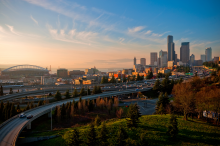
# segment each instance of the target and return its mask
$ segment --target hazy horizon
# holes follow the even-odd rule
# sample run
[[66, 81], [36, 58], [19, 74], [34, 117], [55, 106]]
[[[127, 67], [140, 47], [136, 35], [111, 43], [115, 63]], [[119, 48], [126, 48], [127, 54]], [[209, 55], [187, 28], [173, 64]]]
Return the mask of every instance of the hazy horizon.
[[161, 0], [157, 1], [105, 1], [99, 0], [91, 1], [49, 0], [0, 0], [0, 64], [28, 64], [49, 67], [50, 65], [55, 68], [90, 68], [95, 66], [98, 68], [133, 68], [133, 58], [136, 57], [139, 65], [139, 58], [146, 58], [146, 63], [150, 64], [150, 52], [155, 52], [159, 53], [160, 50], [167, 51], [167, 36], [172, 34], [175, 44], [175, 48], [178, 58], [180, 57], [180, 48], [181, 42], [190, 42], [190, 55], [194, 54], [196, 60], [200, 59], [200, 55], [205, 54], [205, 50], [208, 46], [212, 48], [212, 57], [216, 56], [220, 56], [220, 11], [218, 7], [220, 5], [220, 1], [216, 0], [206, 1], [193, 1], [187, 0], [183, 2], [179, 1], [165, 1]]

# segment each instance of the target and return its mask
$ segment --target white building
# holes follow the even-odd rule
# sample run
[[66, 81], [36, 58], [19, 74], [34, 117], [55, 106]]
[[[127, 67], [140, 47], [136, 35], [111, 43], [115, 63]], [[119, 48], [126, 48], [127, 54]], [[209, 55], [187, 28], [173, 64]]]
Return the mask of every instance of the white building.
[[205, 53], [206, 57], [206, 61], [212, 61], [212, 51], [211, 47], [207, 48], [206, 47]]

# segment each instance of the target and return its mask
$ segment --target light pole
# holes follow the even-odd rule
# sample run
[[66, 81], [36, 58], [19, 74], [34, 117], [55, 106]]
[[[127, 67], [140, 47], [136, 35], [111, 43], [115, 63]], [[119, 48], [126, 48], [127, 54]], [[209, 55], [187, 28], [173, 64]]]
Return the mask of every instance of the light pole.
[[56, 106], [57, 105], [51, 107], [51, 132], [52, 130], [52, 108]]

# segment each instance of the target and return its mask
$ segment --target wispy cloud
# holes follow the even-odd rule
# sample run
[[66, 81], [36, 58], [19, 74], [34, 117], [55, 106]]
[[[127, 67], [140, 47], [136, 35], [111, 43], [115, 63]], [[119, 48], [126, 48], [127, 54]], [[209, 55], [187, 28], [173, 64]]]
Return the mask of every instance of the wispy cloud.
[[20, 37], [20, 34], [14, 31], [14, 27], [9, 25], [5, 24], [9, 29], [11, 32], [12, 33], [16, 35], [19, 35]]
[[126, 39], [123, 38], [119, 38], [119, 42], [121, 43]]
[[144, 26], [139, 26], [132, 28], [128, 28], [128, 32], [130, 33], [134, 33], [140, 31], [146, 27]]
[[53, 39], [66, 42], [73, 43], [88, 45], [93, 42], [92, 40], [96, 38], [97, 34], [97, 33], [89, 31], [90, 32], [85, 31], [77, 32], [76, 29], [72, 29], [68, 31], [67, 31], [64, 29], [55, 29], [51, 26], [48, 24], [45, 26], [47, 27], [49, 32]]
[[153, 31], [149, 30], [144, 34], [151, 34], [151, 32]]
[[155, 37], [160, 37], [167, 33], [169, 33], [171, 31], [167, 31], [161, 34], [153, 33], [152, 32], [152, 36]]
[[38, 26], [38, 21], [32, 17], [32, 14], [30, 17]]

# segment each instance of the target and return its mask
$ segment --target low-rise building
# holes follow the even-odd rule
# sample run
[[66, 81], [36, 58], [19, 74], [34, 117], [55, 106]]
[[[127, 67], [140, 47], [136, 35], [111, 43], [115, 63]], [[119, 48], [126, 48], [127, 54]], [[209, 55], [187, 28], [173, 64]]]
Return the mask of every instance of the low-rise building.
[[59, 69], [57, 69], [57, 77], [60, 78], [64, 78], [68, 77], [68, 70], [63, 68]]

